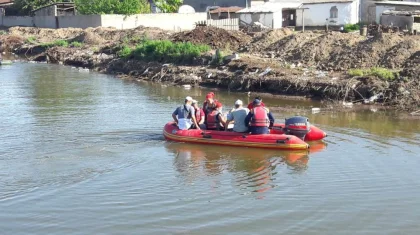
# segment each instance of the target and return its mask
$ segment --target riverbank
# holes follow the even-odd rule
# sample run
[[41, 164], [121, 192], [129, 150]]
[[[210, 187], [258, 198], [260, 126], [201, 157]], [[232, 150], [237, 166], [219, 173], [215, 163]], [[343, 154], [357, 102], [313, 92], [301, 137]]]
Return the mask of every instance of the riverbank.
[[[190, 85], [222, 88], [238, 92], [262, 92], [330, 101], [348, 107], [358, 103], [370, 104], [375, 103], [413, 112], [419, 109], [420, 95], [420, 37], [395, 34], [380, 34], [372, 38], [367, 39], [354, 34], [346, 34], [335, 32], [294, 32], [282, 29], [249, 35], [239, 32], [230, 32], [220, 29], [199, 27], [190, 32], [174, 33], [154, 28], [139, 28], [131, 30], [120, 30], [105, 28], [85, 29], [44, 29], [15, 27], [9, 29], [5, 35], [0, 36], [4, 49], [33, 61], [45, 61], [92, 69], [99, 72], [113, 74], [123, 79], [132, 80], [141, 80], [179, 85]], [[188, 63], [167, 63], [164, 58], [159, 61], [153, 61], [123, 56], [122, 50], [132, 51], [143, 39], [154, 40], [168, 40], [174, 42], [186, 41], [211, 46], [212, 50], [197, 57]], [[216, 64], [211, 62], [216, 49], [220, 49], [225, 56], [237, 52], [240, 56]]]

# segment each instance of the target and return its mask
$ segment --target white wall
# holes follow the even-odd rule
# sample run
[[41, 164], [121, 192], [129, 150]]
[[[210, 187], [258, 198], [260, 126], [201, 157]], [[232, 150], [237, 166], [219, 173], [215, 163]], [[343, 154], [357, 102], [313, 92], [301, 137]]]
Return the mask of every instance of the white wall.
[[76, 28], [80, 28], [97, 27], [101, 26], [101, 15], [78, 15], [74, 16], [58, 16], [59, 28], [70, 28], [68, 27]]
[[395, 7], [393, 6], [380, 5], [376, 5], [376, 23], [380, 24], [380, 18], [383, 12], [389, 10], [395, 10]]
[[282, 11], [278, 11], [278, 12], [273, 13], [273, 29], [280, 28], [282, 28], [283, 23], [282, 18]]
[[54, 16], [35, 16], [34, 15], [33, 20], [35, 27], [44, 28], [56, 28], [56, 17]]
[[[304, 4], [303, 7], [308, 8], [304, 10], [304, 20], [305, 26], [322, 26], [326, 25], [326, 19], [330, 17], [330, 9], [334, 6], [336, 6], [338, 10], [338, 18], [332, 20], [336, 20], [338, 25], [351, 24], [358, 23], [359, 19], [359, 1], [353, 1], [355, 2], [341, 3], [331, 3], [309, 4]], [[302, 10], [297, 10], [296, 13], [297, 20], [296, 23], [297, 26], [302, 26]]]
[[17, 26], [21, 26], [32, 27], [34, 26], [33, 19], [32, 17], [26, 16], [2, 16], [1, 25], [2, 26], [8, 27]]
[[190, 30], [195, 28], [195, 23], [199, 21], [207, 20], [207, 16], [206, 13], [193, 13], [189, 14], [167, 13], [160, 13], [156, 14], [141, 14], [129, 16], [117, 15], [101, 15], [101, 22], [103, 27], [115, 27], [118, 29], [124, 29], [135, 28], [139, 26], [150, 27], [156, 27], [167, 30]]
[[240, 21], [239, 23], [243, 25], [243, 24], [252, 25], [254, 21], [255, 22], [258, 22], [270, 28], [273, 28], [273, 13], [238, 13]]
[[[170, 13], [166, 14], [162, 13], [163, 14], [142, 14], [130, 16], [118, 15], [87, 15], [65, 16], [58, 16], [57, 19], [59, 28], [66, 28], [71, 27], [76, 28], [101, 27], [114, 27], [118, 29], [126, 29], [135, 28], [139, 26], [150, 27], [156, 27], [167, 30], [190, 30], [195, 28], [195, 23], [199, 21], [204, 21], [208, 19], [206, 13], [198, 13], [186, 14]], [[9, 27], [16, 26], [26, 26], [31, 27], [33, 26], [45, 28], [56, 28], [56, 18], [53, 16], [42, 16], [26, 17], [4, 16], [0, 22], [0, 26], [5, 26]]]

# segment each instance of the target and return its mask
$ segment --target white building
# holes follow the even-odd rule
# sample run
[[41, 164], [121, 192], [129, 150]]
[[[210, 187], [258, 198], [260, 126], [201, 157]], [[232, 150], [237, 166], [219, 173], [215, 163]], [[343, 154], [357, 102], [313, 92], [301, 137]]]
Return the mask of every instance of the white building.
[[360, 16], [360, 0], [304, 0], [291, 2], [283, 0], [273, 0], [264, 4], [250, 7], [237, 12], [239, 16], [240, 22], [244, 25], [251, 25], [256, 22], [258, 22], [270, 28], [279, 28], [291, 26], [296, 26], [300, 27], [303, 25], [313, 27], [325, 26], [326, 24], [333, 25], [355, 24], [359, 22]]
[[409, 11], [420, 10], [420, 2], [415, 2], [413, 0], [409, 1], [384, 1], [376, 2], [376, 23], [380, 24], [380, 18], [382, 14], [386, 11]]
[[[328, 23], [330, 25], [336, 25], [355, 24], [359, 22], [359, 18], [360, 0], [302, 0], [304, 11], [297, 11], [297, 20], [302, 18], [302, 12], [304, 16], [304, 22], [305, 26], [324, 26]], [[302, 22], [299, 20], [297, 22], [297, 26], [302, 26]]]
[[303, 5], [298, 2], [287, 2], [277, 3], [267, 2], [267, 3], [250, 7], [236, 12], [242, 25], [252, 25], [255, 23], [259, 23], [269, 28], [280, 28], [290, 26], [296, 26], [296, 11]]

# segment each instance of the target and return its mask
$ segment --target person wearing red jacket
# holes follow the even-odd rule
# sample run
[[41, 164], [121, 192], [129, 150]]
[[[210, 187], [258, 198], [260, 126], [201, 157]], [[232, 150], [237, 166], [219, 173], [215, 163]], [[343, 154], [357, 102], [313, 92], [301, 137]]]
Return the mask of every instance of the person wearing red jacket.
[[[205, 119], [205, 114], [203, 110], [204, 109], [202, 109], [198, 106], [198, 102], [197, 100], [193, 100], [192, 102], [192, 106], [195, 110], [196, 121], [201, 128], [204, 123]], [[194, 124], [194, 128], [196, 128], [195, 126]]]
[[[265, 107], [265, 105], [262, 101], [262, 98], [258, 96], [254, 98], [257, 100], [259, 100], [262, 107]], [[247, 107], [250, 111], [251, 110], [253, 109], [253, 102], [250, 102]]]
[[206, 129], [209, 130], [220, 130], [224, 129], [224, 126], [226, 122], [226, 120], [222, 114], [221, 111], [222, 106], [221, 103], [217, 103], [213, 109], [206, 115]]

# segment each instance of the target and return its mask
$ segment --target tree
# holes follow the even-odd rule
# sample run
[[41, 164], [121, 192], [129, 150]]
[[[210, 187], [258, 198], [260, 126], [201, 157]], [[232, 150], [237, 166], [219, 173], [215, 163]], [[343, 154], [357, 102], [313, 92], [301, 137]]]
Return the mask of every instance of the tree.
[[147, 0], [75, 0], [76, 7], [77, 11], [81, 14], [89, 15], [98, 14], [121, 14], [128, 15], [144, 13], [150, 13], [150, 8]]
[[28, 15], [34, 10], [41, 7], [60, 1], [58, 0], [15, 0], [12, 8], [17, 11], [15, 12], [20, 15]]
[[174, 13], [178, 11], [179, 7], [183, 4], [183, 0], [154, 0], [155, 5], [163, 12], [166, 13]]

